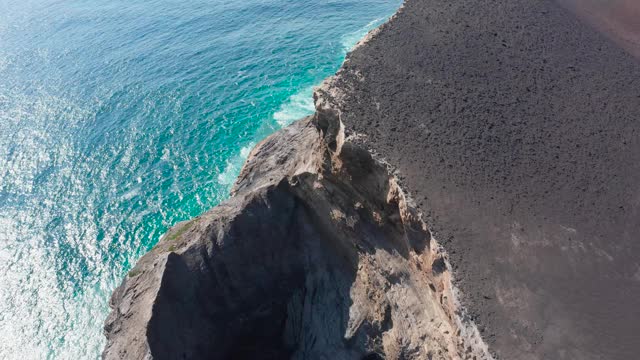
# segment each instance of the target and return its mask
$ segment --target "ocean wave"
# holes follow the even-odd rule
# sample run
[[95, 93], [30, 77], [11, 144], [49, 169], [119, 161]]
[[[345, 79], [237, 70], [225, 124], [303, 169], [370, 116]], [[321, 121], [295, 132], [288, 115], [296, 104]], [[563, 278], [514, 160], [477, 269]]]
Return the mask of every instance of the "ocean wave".
[[229, 189], [231, 188], [240, 172], [243, 165], [248, 156], [255, 145], [255, 141], [251, 143], [242, 147], [240, 151], [234, 156], [227, 160], [225, 169], [218, 175], [218, 179], [219, 183], [225, 186]]
[[273, 117], [279, 126], [284, 127], [299, 119], [313, 114], [314, 110], [314, 105], [312, 96], [314, 86], [309, 86], [290, 96], [286, 102], [280, 106], [279, 110], [274, 113]]
[[380, 17], [370, 22], [357, 30], [347, 34], [343, 35], [341, 39], [342, 49], [345, 54], [351, 50], [367, 33], [373, 29], [378, 27], [388, 19], [388, 17]]
[[[289, 97], [278, 109], [273, 115], [273, 119], [279, 128], [283, 128], [297, 120], [314, 113], [314, 105], [312, 97], [313, 91], [313, 86], [303, 88]], [[254, 146], [256, 145], [257, 141], [254, 141], [242, 147], [236, 154], [226, 161], [226, 165], [224, 169], [218, 176], [218, 182], [230, 189], [240, 172], [243, 165]], [[263, 131], [259, 131], [257, 135], [262, 135]]]

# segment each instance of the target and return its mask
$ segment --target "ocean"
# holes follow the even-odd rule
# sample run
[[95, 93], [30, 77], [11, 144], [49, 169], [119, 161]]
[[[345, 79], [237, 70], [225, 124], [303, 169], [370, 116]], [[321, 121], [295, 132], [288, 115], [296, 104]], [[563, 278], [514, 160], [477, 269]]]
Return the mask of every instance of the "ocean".
[[400, 0], [321, 1], [267, 0], [222, 1], [129, 0], [0, 0], [0, 359], [98, 359], [104, 345], [102, 324], [108, 312], [108, 297], [137, 259], [152, 247], [171, 225], [206, 211], [228, 197], [229, 190], [251, 148], [264, 137], [295, 120], [313, 112], [312, 88], [338, 69], [348, 50], [369, 30], [384, 22], [400, 5]]

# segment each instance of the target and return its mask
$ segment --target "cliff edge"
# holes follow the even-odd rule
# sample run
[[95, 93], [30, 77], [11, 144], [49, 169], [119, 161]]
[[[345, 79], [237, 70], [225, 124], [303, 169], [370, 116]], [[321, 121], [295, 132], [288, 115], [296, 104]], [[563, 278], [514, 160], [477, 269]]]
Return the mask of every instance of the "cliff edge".
[[453, 292], [447, 258], [430, 234], [420, 216], [385, 166], [345, 136], [340, 117], [323, 99], [316, 97], [318, 110], [313, 117], [301, 120], [269, 137], [253, 149], [233, 189], [231, 198], [203, 215], [173, 227], [154, 249], [142, 257], [113, 295], [111, 301], [112, 312], [106, 322], [105, 331], [108, 342], [103, 354], [105, 359], [490, 359], [477, 329], [463, 314]]
[[639, 223], [640, 203], [640, 68], [638, 60], [552, 0], [471, 1], [458, 0], [408, 0], [390, 21], [368, 35], [348, 56], [341, 69], [314, 93], [316, 114], [287, 127], [255, 146], [238, 179], [230, 199], [198, 218], [176, 225], [133, 269], [111, 297], [112, 312], [105, 324], [105, 359], [198, 359], [202, 358], [387, 359], [632, 359], [640, 350], [640, 261]]

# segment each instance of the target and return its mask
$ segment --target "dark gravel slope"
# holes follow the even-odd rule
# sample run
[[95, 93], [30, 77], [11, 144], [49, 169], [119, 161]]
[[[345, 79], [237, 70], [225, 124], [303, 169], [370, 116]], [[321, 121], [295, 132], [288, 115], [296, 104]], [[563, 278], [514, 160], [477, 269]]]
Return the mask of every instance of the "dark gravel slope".
[[334, 84], [346, 92], [342, 118], [348, 130], [366, 135], [364, 141], [400, 171], [404, 187], [412, 192], [440, 242], [449, 250], [466, 303], [494, 351], [503, 359], [633, 359], [640, 351], [640, 62], [552, 1], [538, 0], [482, 1], [441, 0], [408, 0], [394, 20], [369, 42], [352, 52]]

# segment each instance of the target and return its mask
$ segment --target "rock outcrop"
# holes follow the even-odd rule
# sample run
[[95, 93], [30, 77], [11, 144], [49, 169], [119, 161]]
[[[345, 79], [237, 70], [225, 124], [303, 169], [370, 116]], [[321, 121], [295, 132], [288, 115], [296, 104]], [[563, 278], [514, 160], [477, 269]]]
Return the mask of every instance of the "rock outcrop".
[[143, 256], [111, 298], [112, 311], [104, 326], [108, 341], [103, 359], [484, 359], [490, 357], [474, 325], [464, 317], [455, 299], [446, 255], [432, 237], [415, 208], [384, 165], [345, 136], [339, 113], [332, 109], [319, 90], [316, 100], [318, 111], [314, 116], [301, 120], [269, 137], [253, 149], [233, 189], [231, 198], [205, 214], [174, 226], [153, 250]]
[[[105, 325], [105, 359], [488, 359], [632, 359], [638, 354], [640, 271], [639, 263], [640, 161], [640, 68], [638, 61], [552, 0], [524, 0], [473, 2], [460, 0], [406, 0], [403, 8], [386, 24], [368, 35], [348, 56], [340, 71], [315, 92], [316, 113], [271, 136], [254, 148], [238, 179], [230, 199], [202, 216], [174, 226], [153, 250], [143, 257], [112, 296], [112, 311]], [[449, 252], [449, 256], [434, 240], [419, 211]], [[463, 296], [451, 285], [453, 274]], [[491, 356], [474, 322], [491, 348]]]

